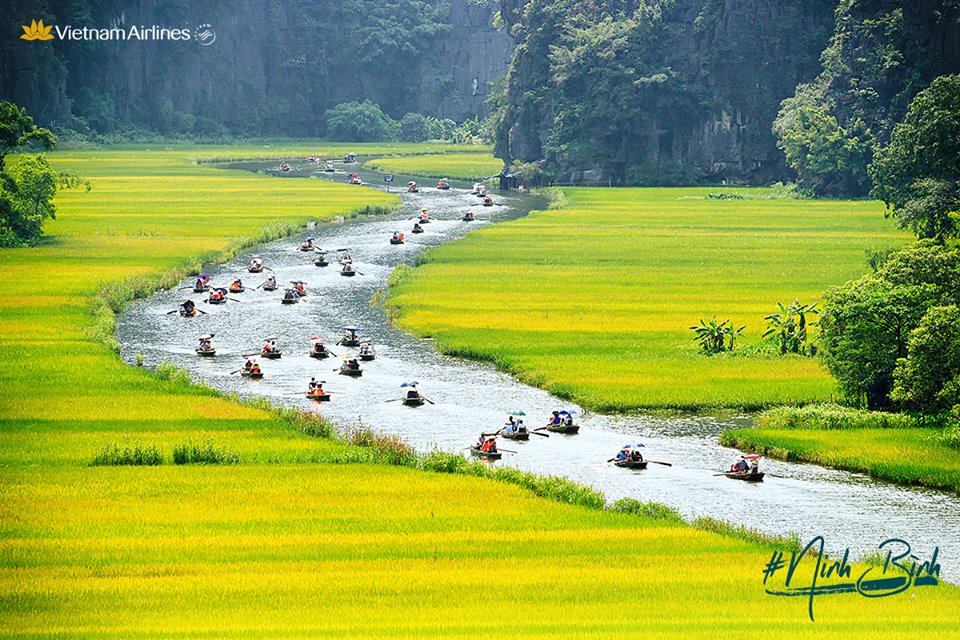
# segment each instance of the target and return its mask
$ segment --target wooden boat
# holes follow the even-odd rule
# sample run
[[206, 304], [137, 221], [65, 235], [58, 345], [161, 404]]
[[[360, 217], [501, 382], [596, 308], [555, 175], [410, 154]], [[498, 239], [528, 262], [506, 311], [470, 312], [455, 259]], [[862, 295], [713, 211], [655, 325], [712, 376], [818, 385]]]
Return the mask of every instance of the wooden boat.
[[647, 468], [648, 462], [646, 461], [636, 461], [628, 459], [626, 460], [619, 460], [614, 463], [618, 467], [632, 469], [643, 469]]
[[419, 188], [415, 187], [411, 188], [408, 188], [408, 192], [411, 193], [419, 193]]
[[418, 227], [414, 227], [411, 231], [411, 233], [417, 234], [422, 233], [424, 233], [424, 230], [422, 228]]
[[281, 300], [281, 304], [294, 304], [299, 302], [300, 297], [291, 289], [286, 289]]
[[329, 358], [331, 354], [327, 348], [324, 345], [322, 348], [318, 349], [311, 350], [309, 356], [315, 358], [320, 359], [324, 359]]
[[193, 292], [198, 294], [207, 292], [209, 290], [209, 286], [204, 286], [200, 287], [194, 286], [193, 288]]
[[179, 315], [182, 317], [195, 317], [198, 311], [194, 308], [189, 311], [189, 312], [182, 308], [179, 308]]
[[264, 358], [271, 359], [280, 359], [282, 356], [282, 352], [278, 350], [276, 351], [261, 351], [260, 356]]
[[401, 400], [403, 405], [414, 407], [422, 406], [425, 402], [423, 398], [418, 396], [419, 397], [403, 397]]
[[393, 245], [397, 245], [404, 244], [404, 240], [400, 238], [396, 238], [392, 237], [390, 239], [390, 244]]
[[308, 392], [305, 397], [319, 402], [328, 401], [330, 400], [330, 394], [326, 392], [320, 393], [312, 393]]
[[478, 447], [475, 446], [470, 449], [472, 456], [481, 458], [489, 460], [498, 460], [502, 458], [502, 453], [498, 452], [484, 452]]
[[376, 359], [376, 354], [372, 352], [367, 353], [362, 353], [357, 356], [360, 361], [372, 361]]
[[264, 266], [262, 265], [252, 264], [248, 266], [248, 272], [253, 273], [259, 273], [263, 271], [264, 270]]
[[264, 375], [262, 371], [258, 372], [242, 371], [240, 376], [252, 379], [262, 379]]
[[215, 355], [216, 351], [214, 348], [205, 349], [195, 348], [197, 355], [204, 357], [210, 357]]
[[226, 297], [222, 297], [224, 298], [216, 299], [212, 299], [208, 298], [207, 301], [210, 304], [225, 304], [227, 301]]
[[360, 339], [355, 337], [353, 338], [349, 338], [345, 336], [338, 341], [338, 344], [349, 347], [359, 347], [361, 343]]
[[280, 288], [276, 285], [271, 286], [269, 285], [265, 285], [261, 288], [265, 291], [274, 291]]
[[315, 248], [314, 248], [313, 244], [309, 243], [301, 243], [298, 248], [299, 251], [306, 252], [314, 251]]
[[501, 438], [502, 437], [506, 439], [518, 441], [527, 441], [530, 439], [530, 435], [529, 431], [523, 430], [525, 431], [510, 432], [504, 431], [499, 434]]
[[231, 293], [236, 293], [234, 294], [242, 293], [245, 291], [245, 287], [241, 286], [239, 287], [235, 287], [231, 286], [229, 289], [230, 294]]
[[462, 217], [462, 221], [469, 222], [471, 222], [475, 220], [474, 216], [470, 215], [465, 215]]
[[570, 435], [577, 434], [579, 430], [579, 425], [565, 425], [562, 424], [558, 425], [548, 425], [545, 429], [551, 432], [556, 433]]
[[317, 267], [325, 267], [329, 265], [329, 263], [323, 256], [316, 258], [313, 262], [313, 264]]
[[361, 369], [350, 369], [345, 366], [341, 366], [339, 373], [343, 375], [354, 377], [361, 377], [363, 372]]
[[284, 304], [295, 304], [299, 302], [299, 297], [293, 298], [289, 298], [285, 297], [281, 299], [281, 303]]
[[482, 206], [489, 207], [494, 205], [494, 202], [492, 201], [487, 201], [485, 200], [482, 204]]
[[356, 275], [356, 271], [351, 268], [349, 269], [342, 269], [340, 273], [341, 276], [350, 277], [352, 277]]
[[724, 472], [725, 477], [751, 482], [757, 482], [762, 481], [765, 474], [764, 472], [747, 473], [733, 472]]

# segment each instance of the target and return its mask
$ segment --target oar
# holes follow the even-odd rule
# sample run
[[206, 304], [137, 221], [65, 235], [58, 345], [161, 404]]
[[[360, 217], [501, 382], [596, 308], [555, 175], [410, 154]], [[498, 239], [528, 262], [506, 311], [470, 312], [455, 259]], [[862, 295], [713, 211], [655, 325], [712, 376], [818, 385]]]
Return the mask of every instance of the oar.
[[207, 315], [208, 313], [195, 307], [195, 310], [202, 314]]
[[226, 299], [238, 302], [242, 302], [242, 300], [234, 298], [229, 297]]
[[499, 448], [498, 447], [497, 452], [514, 453], [514, 454], [518, 453], [517, 451], [507, 450], [506, 450]]
[[354, 269], [354, 272], [362, 276], [364, 276], [366, 275], [358, 270]]
[[179, 310], [180, 309], [177, 309], [170, 311], [166, 313], [166, 315], [170, 315], [178, 312]]
[[265, 282], [262, 283], [256, 287], [255, 286], [255, 290], [259, 289], [267, 283]]
[[243, 370], [242, 369], [241, 367], [240, 369], [238, 369], [229, 373], [228, 375], [232, 375], [237, 373]]
[[391, 402], [398, 401], [402, 400], [402, 398], [395, 398], [390, 400], [384, 401], [387, 403]]
[[251, 353], [241, 354], [242, 357], [249, 357], [258, 356], [262, 354], [262, 352], [255, 352]]
[[608, 459], [606, 462], [608, 463], [616, 461], [617, 459], [615, 456], [614, 458]]
[[548, 434], [542, 433], [535, 431], [531, 431], [532, 434], [547, 438], [551, 437]]
[[664, 462], [653, 460], [648, 459], [647, 462], [650, 463], [659, 464], [665, 466], [672, 467], [672, 465], [673, 464]]
[[435, 404], [433, 401], [428, 398], [427, 398], [421, 394], [420, 397], [422, 398], [431, 404]]

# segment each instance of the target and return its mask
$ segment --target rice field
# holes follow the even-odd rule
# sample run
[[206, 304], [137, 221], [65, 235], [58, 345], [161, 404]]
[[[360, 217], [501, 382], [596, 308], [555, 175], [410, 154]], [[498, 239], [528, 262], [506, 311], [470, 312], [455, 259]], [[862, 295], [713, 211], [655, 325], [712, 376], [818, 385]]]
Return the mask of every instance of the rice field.
[[[5, 329], [0, 339], [0, 630], [3, 637], [380, 637], [518, 637], [629, 635], [714, 638], [743, 632], [745, 620], [769, 638], [883, 638], [960, 637], [960, 590], [946, 585], [888, 599], [819, 598], [816, 624], [809, 621], [800, 598], [774, 598], [764, 595], [759, 572], [772, 553], [758, 544], [680, 524], [547, 501], [517, 486], [475, 477], [437, 474], [383, 465], [329, 463], [362, 458], [345, 442], [307, 436], [273, 412], [125, 365], [100, 338], [108, 337], [114, 305], [165, 280], [159, 274], [200, 267], [201, 258], [229, 254], [250, 239], [275, 235], [308, 221], [397, 202], [387, 194], [311, 180], [281, 180], [192, 163], [198, 157], [238, 158], [316, 152], [320, 144], [285, 149], [252, 147], [88, 150], [52, 153], [53, 166], [91, 179], [94, 190], [62, 193], [42, 247], [0, 251], [0, 319]], [[104, 445], [152, 447], [166, 459], [160, 466], [89, 466]], [[209, 442], [239, 457], [239, 464], [171, 465], [175, 446]], [[93, 304], [108, 289], [110, 303]]]
[[499, 175], [503, 167], [503, 161], [492, 156], [487, 148], [480, 148], [472, 152], [457, 151], [457, 152], [371, 159], [366, 162], [366, 166], [385, 172], [412, 175], [421, 175], [430, 177], [469, 180], [480, 180], [486, 177]]
[[[715, 188], [631, 189], [564, 188], [562, 192], [563, 207], [535, 213], [523, 219], [485, 228], [430, 252], [424, 265], [397, 279], [387, 303], [396, 310], [399, 326], [420, 336], [432, 336], [445, 352], [492, 361], [522, 380], [599, 411], [625, 411], [654, 408], [759, 407], [830, 400], [836, 393], [834, 381], [815, 358], [766, 356], [756, 348], [766, 327], [763, 317], [797, 297], [804, 303], [817, 301], [824, 290], [866, 272], [866, 251], [898, 246], [908, 240], [883, 214], [882, 203], [864, 201], [776, 200], [764, 189], [722, 189], [746, 199], [708, 199]], [[747, 327], [736, 351], [713, 356], [701, 355], [689, 327], [711, 317]]]

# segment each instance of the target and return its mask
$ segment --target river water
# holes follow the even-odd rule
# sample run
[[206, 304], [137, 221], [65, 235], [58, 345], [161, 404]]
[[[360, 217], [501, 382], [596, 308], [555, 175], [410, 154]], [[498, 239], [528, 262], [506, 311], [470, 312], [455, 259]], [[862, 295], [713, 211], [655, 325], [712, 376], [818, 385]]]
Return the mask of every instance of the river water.
[[[474, 442], [481, 430], [495, 431], [509, 414], [523, 410], [528, 426], [541, 426], [554, 408], [579, 408], [501, 374], [488, 365], [440, 355], [429, 340], [421, 340], [389, 326], [383, 310], [370, 302], [397, 264], [412, 264], [417, 253], [489, 224], [522, 216], [545, 203], [536, 197], [493, 193], [497, 206], [483, 208], [465, 183], [454, 181], [451, 191], [436, 191], [433, 180], [395, 176], [393, 191], [401, 191], [409, 178], [425, 185], [420, 194], [404, 194], [404, 210], [385, 216], [370, 216], [307, 228], [300, 236], [260, 246], [226, 264], [206, 268], [214, 286], [226, 286], [238, 276], [251, 288], [223, 306], [201, 303], [202, 296], [186, 292], [208, 314], [189, 319], [167, 314], [184, 296], [184, 291], [166, 291], [132, 305], [118, 320], [118, 334], [128, 362], [141, 353], [149, 367], [168, 359], [216, 389], [269, 397], [275, 402], [317, 411], [341, 425], [362, 424], [399, 435], [422, 451], [432, 447], [454, 452]], [[926, 558], [938, 545], [944, 576], [956, 580], [960, 561], [960, 496], [945, 492], [896, 486], [857, 474], [810, 465], [764, 460], [763, 467], [769, 474], [762, 483], [748, 483], [714, 475], [735, 460], [739, 452], [718, 445], [718, 436], [726, 427], [751, 425], [751, 416], [709, 417], [614, 416], [579, 412], [579, 435], [558, 435], [521, 442], [502, 440], [500, 447], [515, 451], [496, 463], [544, 474], [562, 475], [602, 491], [611, 500], [627, 497], [671, 505], [687, 518], [710, 516], [778, 535], [796, 532], [804, 542], [816, 535], [825, 535], [828, 551], [839, 553], [849, 547], [854, 557], [872, 551], [888, 537], [909, 540], [918, 556]], [[352, 379], [333, 373], [339, 359], [316, 360], [307, 356], [311, 336], [324, 336], [339, 356], [357, 351], [333, 345], [346, 325], [356, 325], [376, 344], [377, 360], [364, 364], [364, 376]], [[308, 295], [297, 305], [280, 305], [280, 293], [252, 289], [268, 274], [248, 274], [244, 268], [253, 252], [262, 256], [281, 284], [300, 279], [307, 283]], [[312, 235], [323, 249], [350, 248], [358, 276], [342, 277], [332, 255], [330, 267], [314, 267], [313, 255], [296, 250], [300, 240]], [[277, 336], [283, 359], [260, 361], [266, 377], [254, 382], [228, 373], [243, 365], [242, 353], [258, 350], [269, 335]], [[638, 472], [605, 464], [624, 443], [643, 442], [647, 459], [671, 462], [673, 467], [652, 464]], [[322, 404], [283, 395], [303, 391], [311, 376], [326, 381], [334, 401]], [[399, 404], [402, 382], [418, 380], [421, 392], [435, 403], [412, 409]], [[317, 175], [317, 166], [292, 161], [294, 170], [282, 177], [346, 180], [342, 164], [333, 175]], [[214, 332], [215, 358], [198, 358], [193, 351], [199, 333]], [[426, 207], [433, 220], [420, 235], [409, 234], [418, 208]], [[383, 175], [361, 169], [364, 181], [383, 188]], [[275, 165], [248, 163], [230, 166], [272, 173]], [[388, 244], [393, 230], [406, 233], [405, 245]], [[478, 220], [465, 224], [460, 217], [471, 207]]]

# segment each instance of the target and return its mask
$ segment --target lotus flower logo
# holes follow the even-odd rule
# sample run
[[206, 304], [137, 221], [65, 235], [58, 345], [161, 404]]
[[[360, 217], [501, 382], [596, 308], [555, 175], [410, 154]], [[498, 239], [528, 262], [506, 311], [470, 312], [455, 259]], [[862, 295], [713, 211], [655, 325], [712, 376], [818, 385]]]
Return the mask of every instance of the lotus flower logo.
[[20, 37], [20, 39], [31, 41], [34, 40], [38, 40], [45, 41], [54, 39], [54, 37], [51, 33], [52, 25], [44, 25], [42, 20], [39, 21], [33, 20], [30, 25], [24, 25], [22, 26], [24, 33]]

